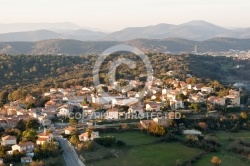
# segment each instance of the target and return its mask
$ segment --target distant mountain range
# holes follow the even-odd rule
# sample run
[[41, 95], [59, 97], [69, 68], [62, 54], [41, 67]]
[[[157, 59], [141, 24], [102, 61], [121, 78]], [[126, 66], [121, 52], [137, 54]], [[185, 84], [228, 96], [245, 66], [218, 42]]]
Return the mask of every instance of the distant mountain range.
[[106, 35], [105, 33], [101, 32], [97, 32], [89, 30], [81, 29], [78, 30], [67, 30], [67, 31], [63, 33], [59, 33], [47, 30], [25, 31], [27, 32], [16, 32], [6, 33], [0, 34], [0, 42], [23, 41], [38, 41], [52, 39], [71, 39], [85, 41], [97, 41], [99, 40]]
[[250, 28], [229, 29], [222, 27], [203, 21], [193, 21], [179, 25], [167, 24], [161, 24], [144, 27], [134, 27], [126, 28], [122, 30], [110, 33], [105, 33], [94, 29], [89, 30], [88, 28], [79, 26], [71, 23], [48, 23], [20, 24], [0, 24], [0, 42], [21, 41], [36, 41], [52, 39], [69, 39], [85, 41], [125, 41], [137, 39], [141, 38], [146, 39], [158, 39], [175, 38], [179, 38], [191, 40], [200, 41], [206, 40], [217, 37], [236, 38], [240, 39], [245, 38], [250, 38]]
[[177, 38], [169, 38], [167, 39], [136, 39], [128, 41], [123, 42], [113, 41], [83, 41], [67, 39], [56, 39], [46, 40], [34, 42], [0, 42], [0, 54], [10, 54], [15, 55], [19, 54], [32, 55], [46, 55], [50, 54], [55, 55], [61, 54], [68, 55], [80, 55], [96, 53], [100, 53], [106, 49], [110, 47], [121, 43], [131, 45], [136, 47], [145, 52], [168, 52], [175, 53], [186, 52], [190, 52], [194, 51], [195, 44], [197, 46], [198, 52], [211, 52], [228, 51], [229, 49], [242, 50], [250, 50], [250, 39], [244, 39], [222, 38], [213, 38], [208, 40], [202, 41], [195, 41]]

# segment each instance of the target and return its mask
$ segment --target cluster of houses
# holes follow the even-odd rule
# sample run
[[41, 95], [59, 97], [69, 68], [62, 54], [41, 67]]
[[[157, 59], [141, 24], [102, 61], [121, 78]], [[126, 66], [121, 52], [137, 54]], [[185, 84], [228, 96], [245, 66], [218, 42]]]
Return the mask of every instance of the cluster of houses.
[[[211, 87], [204, 86], [193, 84], [189, 84], [183, 81], [175, 80], [171, 81], [172, 88], [164, 88], [163, 83], [160, 79], [153, 79], [153, 80], [145, 84], [145, 90], [143, 93], [130, 90], [120, 89], [122, 93], [111, 93], [118, 88], [116, 87], [120, 84], [116, 82], [112, 86], [100, 85], [100, 88], [75, 86], [66, 89], [60, 88], [51, 88], [49, 92], [44, 93], [44, 96], [50, 97], [49, 101], [45, 103], [45, 107], [39, 108], [35, 108], [27, 110], [25, 105], [19, 101], [12, 102], [4, 106], [7, 115], [0, 115], [0, 125], [3, 127], [14, 127], [20, 119], [35, 118], [44, 126], [50, 126], [52, 118], [62, 116], [70, 117], [71, 113], [80, 110], [86, 115], [90, 117], [96, 110], [101, 108], [107, 110], [103, 118], [108, 119], [118, 119], [125, 114], [123, 112], [119, 111], [118, 106], [128, 106], [128, 113], [141, 113], [153, 111], [157, 112], [160, 111], [164, 103], [169, 102], [172, 109], [184, 109], [184, 101], [176, 96], [183, 94], [188, 102], [193, 103], [202, 103], [207, 102], [216, 105], [223, 105], [228, 104], [233, 105], [240, 105], [240, 92], [235, 90], [230, 90], [228, 95], [221, 97], [209, 95], [215, 90]], [[143, 84], [143, 83], [137, 80], [127, 80], [127, 83], [130, 87], [135, 89]], [[102, 93], [102, 87], [107, 87], [107, 93]], [[142, 101], [141, 98], [147, 98], [147, 101]], [[89, 103], [92, 103], [90, 107]]]
[[21, 142], [17, 143], [17, 139], [15, 136], [7, 135], [2, 137], [1, 140], [1, 144], [2, 146], [6, 146], [11, 147], [11, 150], [7, 151], [7, 154], [12, 155], [14, 151], [24, 152], [26, 153], [26, 157], [22, 157], [21, 160], [22, 163], [28, 163], [32, 162], [32, 158], [34, 155], [34, 150], [36, 145], [41, 145], [45, 143], [45, 142], [49, 143], [53, 141], [53, 134], [49, 132], [45, 129], [44, 132], [38, 134], [37, 137], [36, 144], [30, 141], [26, 142]]
[[[103, 118], [108, 119], [118, 119], [126, 113], [120, 110], [121, 106], [126, 106], [128, 109], [126, 114], [142, 114], [146, 112], [160, 112], [164, 104], [168, 102], [173, 110], [185, 108], [184, 104], [184, 100], [178, 97], [180, 94], [185, 96], [185, 101], [192, 103], [202, 103], [206, 102], [215, 105], [227, 105], [236, 106], [240, 105], [240, 92], [236, 90], [231, 89], [228, 95], [221, 97], [211, 95], [215, 90], [211, 87], [203, 86], [195, 84], [189, 84], [183, 81], [173, 80], [170, 83], [172, 88], [166, 88], [160, 79], [152, 79], [151, 81], [146, 83], [143, 93], [120, 88], [121, 93], [119, 92], [113, 93], [117, 88], [119, 81], [110, 86], [102, 85], [96, 88], [92, 87], [72, 86], [66, 89], [60, 88], [51, 88], [50, 91], [43, 94], [45, 96], [50, 97], [50, 100], [46, 102], [44, 107], [28, 109], [26, 109], [26, 105], [19, 101], [15, 101], [5, 105], [2, 109], [6, 110], [6, 114], [0, 114], [0, 126], [4, 128], [11, 128], [15, 127], [20, 119], [28, 119], [33, 118], [37, 119], [42, 126], [51, 126], [53, 117], [70, 116], [72, 112], [81, 110], [86, 116], [92, 116], [99, 108], [106, 110], [105, 116], [99, 115]], [[1, 145], [7, 146], [11, 146], [12, 150], [7, 153], [12, 154], [14, 150], [23, 151], [27, 152], [27, 157], [22, 158], [22, 162], [28, 162], [32, 161], [32, 153], [36, 145], [41, 145], [47, 142], [53, 141], [53, 134], [46, 131], [39, 134], [36, 143], [30, 142], [26, 142], [17, 144], [17, 139], [13, 136], [10, 135], [2, 137]], [[156, 117], [139, 122], [144, 128], [152, 123], [164, 126], [168, 126], [168, 121], [166, 118], [162, 119]], [[86, 132], [79, 135], [79, 141], [85, 141], [92, 140], [99, 137], [99, 132]], [[127, 80], [127, 84], [130, 89], [138, 89], [143, 83], [137, 80]], [[65, 134], [72, 134], [74, 128], [70, 126], [65, 129]], [[173, 72], [167, 72], [168, 76], [174, 74]], [[106, 93], [103, 93], [103, 87], [107, 89]]]

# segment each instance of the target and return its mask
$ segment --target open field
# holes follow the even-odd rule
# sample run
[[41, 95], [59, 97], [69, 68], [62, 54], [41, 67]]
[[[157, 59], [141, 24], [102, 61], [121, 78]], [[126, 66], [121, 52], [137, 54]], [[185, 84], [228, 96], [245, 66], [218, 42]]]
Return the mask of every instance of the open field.
[[[201, 149], [191, 148], [179, 143], [173, 142], [169, 143], [149, 144], [154, 142], [158, 138], [140, 132], [136, 132], [128, 131], [130, 132], [116, 133], [108, 133], [102, 134], [100, 136], [111, 135], [127, 143], [127, 145], [131, 145], [135, 147], [117, 150], [118, 157], [114, 158], [107, 159], [103, 159], [99, 161], [90, 163], [89, 165], [94, 166], [114, 166], [118, 164], [122, 166], [128, 166], [126, 165], [137, 166], [149, 166], [153, 165], [158, 166], [175, 166], [178, 160], [182, 162], [189, 160], [201, 152]], [[221, 166], [246, 166], [250, 165], [250, 160], [245, 159], [243, 160], [240, 158], [246, 157], [226, 150], [231, 142], [227, 138], [242, 139], [250, 142], [250, 132], [243, 131], [236, 133], [228, 133], [223, 131], [215, 132], [214, 138], [220, 142], [222, 146], [220, 147], [218, 152], [208, 154], [204, 156], [195, 163], [194, 166], [212, 166], [210, 161], [213, 156], [218, 156], [222, 161]]]
[[119, 154], [119, 157], [105, 160], [102, 160], [98, 162], [91, 163], [90, 165], [95, 166], [118, 166], [116, 165], [125, 166], [129, 165], [134, 166], [153, 166], [151, 165], [158, 166], [175, 166], [177, 160], [184, 161], [190, 159], [199, 153], [200, 151], [199, 149], [191, 148], [185, 146], [179, 143], [160, 143], [162, 144], [158, 144], [148, 145], [132, 148], [126, 152]]
[[212, 166], [211, 162], [210, 162], [213, 156], [215, 156], [219, 157], [222, 161], [222, 162], [221, 166], [248, 166], [250, 165], [250, 161], [242, 161], [240, 157], [239, 156], [229, 152], [225, 152], [224, 155], [220, 152], [216, 152], [218, 153], [212, 153], [203, 157], [194, 164], [194, 166]]
[[211, 166], [210, 160], [211, 160], [213, 156], [215, 156], [219, 157], [222, 161], [222, 162], [221, 166], [236, 166], [234, 165], [241, 166], [249, 166], [250, 164], [250, 160], [242, 160], [240, 159], [244, 156], [236, 154], [232, 152], [227, 151], [227, 148], [230, 143], [228, 140], [228, 138], [240, 139], [245, 140], [249, 142], [250, 140], [250, 132], [242, 131], [241, 131], [237, 133], [230, 133], [222, 131], [214, 133], [216, 134], [216, 138], [222, 143], [222, 147], [221, 147], [219, 152], [213, 153], [211, 153], [203, 157], [194, 164], [196, 166]]
[[250, 141], [250, 131], [242, 131], [235, 133], [230, 133], [222, 131], [218, 131], [220, 132], [215, 132], [217, 138], [221, 141], [222, 141], [228, 140], [229, 136], [231, 138], [239, 139], [242, 139], [248, 141]]

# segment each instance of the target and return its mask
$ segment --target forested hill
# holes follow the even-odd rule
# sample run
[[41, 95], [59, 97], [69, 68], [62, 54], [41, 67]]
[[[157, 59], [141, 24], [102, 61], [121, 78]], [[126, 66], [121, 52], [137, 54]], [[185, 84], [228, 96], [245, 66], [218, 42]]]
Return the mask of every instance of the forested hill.
[[[87, 86], [90, 85], [93, 79], [93, 67], [96, 61], [97, 57], [96, 55], [75, 56], [32, 56], [20, 55], [16, 56], [0, 55], [0, 90], [14, 89], [26, 86], [30, 86], [36, 88], [63, 87], [74, 84]], [[233, 83], [243, 81], [250, 82], [249, 71], [250, 73], [250, 61], [233, 59], [234, 58], [191, 55], [182, 55], [178, 56], [166, 54], [153, 53], [149, 53], [148, 56], [154, 69], [154, 76], [158, 78], [168, 77], [164, 73], [171, 70], [175, 72], [177, 77], [184, 80], [187, 73], [197, 77], [215, 79], [221, 81]], [[129, 67], [125, 65], [119, 67], [117, 78], [134, 79], [134, 76], [138, 76], [144, 71], [143, 63], [138, 62], [137, 67], [134, 71], [130, 71]], [[103, 84], [107, 79], [107, 74], [109, 71], [109, 62], [121, 57], [127, 56], [122, 54], [111, 55], [111, 58], [106, 58], [101, 68], [100, 79]], [[129, 58], [135, 61], [139, 60], [130, 55]], [[236, 65], [245, 66], [241, 68], [235, 68]]]
[[122, 43], [134, 46], [140, 49], [145, 52], [169, 52], [173, 53], [188, 52], [193, 52], [195, 44], [198, 48], [198, 52], [211, 52], [228, 51], [229, 49], [242, 50], [250, 50], [250, 39], [244, 39], [222, 38], [213, 38], [208, 40], [202, 41], [194, 41], [176, 38], [169, 38], [167, 39], [137, 39], [124, 42], [110, 41], [83, 41], [63, 39], [59, 39], [47, 40], [35, 42], [0, 42], [0, 54], [6, 54], [17, 55], [21, 54], [30, 55], [50, 55], [48, 54], [56, 55], [60, 54], [69, 55], [83, 55], [95, 53], [100, 53], [106, 49], [117, 44]]
[[20, 54], [29, 55], [56, 55], [60, 54], [69, 55], [80, 55], [94, 53], [100, 53], [104, 50], [110, 47], [118, 44], [120, 42], [108, 41], [99, 41], [95, 42], [89, 41], [82, 41], [66, 39], [54, 39], [50, 40], [46, 40], [35, 42], [0, 42], [0, 53], [3, 54], [7, 54], [16, 55]]

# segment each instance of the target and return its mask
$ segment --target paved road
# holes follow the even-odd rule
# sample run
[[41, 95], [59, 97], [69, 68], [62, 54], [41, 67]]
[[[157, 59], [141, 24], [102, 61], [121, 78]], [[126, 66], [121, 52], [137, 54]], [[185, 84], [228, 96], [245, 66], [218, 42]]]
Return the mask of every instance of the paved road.
[[69, 143], [68, 141], [63, 139], [64, 138], [58, 138], [59, 141], [64, 152], [63, 153], [63, 157], [65, 161], [66, 165], [67, 166], [85, 166], [80, 160], [77, 155], [74, 149]]

